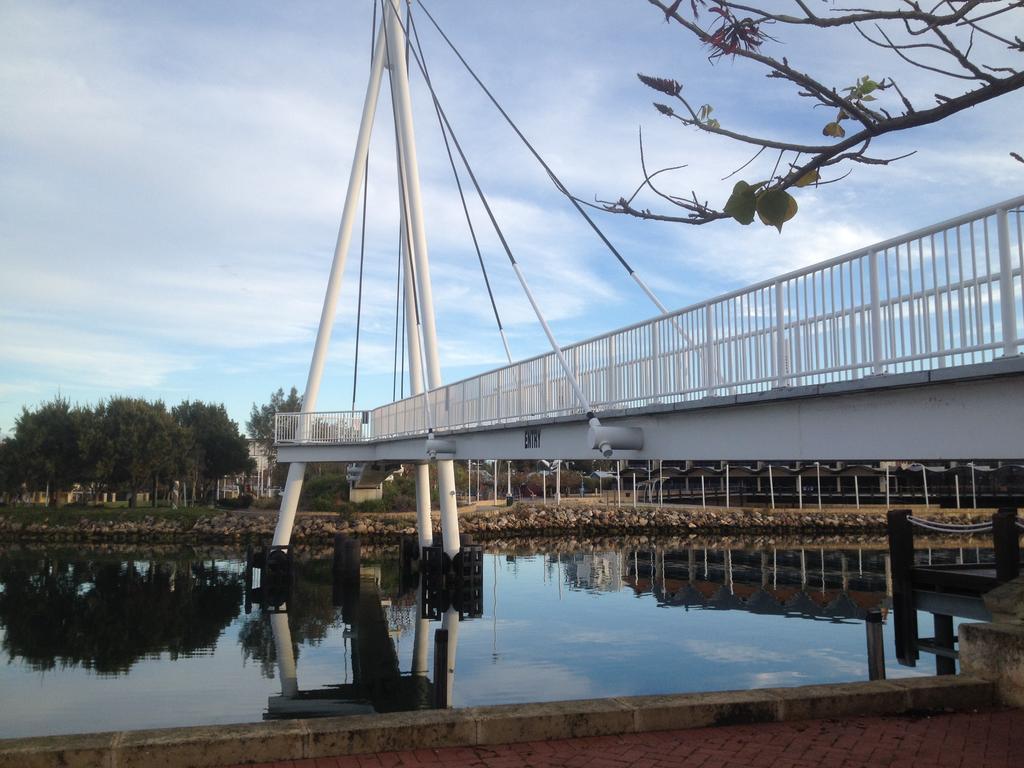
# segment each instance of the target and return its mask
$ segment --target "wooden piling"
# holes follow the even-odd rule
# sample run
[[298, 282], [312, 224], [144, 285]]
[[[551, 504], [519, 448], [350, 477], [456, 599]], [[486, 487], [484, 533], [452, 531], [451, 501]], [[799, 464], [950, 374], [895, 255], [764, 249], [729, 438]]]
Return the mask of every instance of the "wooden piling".
[[887, 514], [887, 526], [890, 554], [890, 563], [893, 585], [893, 595], [894, 625], [897, 657], [900, 663], [909, 666], [915, 666], [918, 658], [917, 640], [918, 636], [917, 615], [913, 594], [912, 571], [914, 563], [913, 529], [909, 519], [911, 510], [890, 510]]

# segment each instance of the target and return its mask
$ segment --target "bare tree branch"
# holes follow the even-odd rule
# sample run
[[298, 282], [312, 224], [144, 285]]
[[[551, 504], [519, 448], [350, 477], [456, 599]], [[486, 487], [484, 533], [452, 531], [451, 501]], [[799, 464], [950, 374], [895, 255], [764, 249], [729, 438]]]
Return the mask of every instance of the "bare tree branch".
[[[1024, 87], [1024, 73], [1006, 63], [990, 41], [987, 47], [988, 62], [975, 46], [976, 38], [1000, 43], [1014, 53], [1024, 53], [1024, 39], [1005, 37], [1010, 12], [1024, 10], [1024, 0], [939, 0], [929, 9], [918, 0], [902, 0], [894, 10], [828, 7], [829, 14], [816, 14], [809, 0], [794, 0], [796, 12], [786, 13], [736, 0], [692, 0], [684, 7], [682, 0], [647, 0], [661, 11], [666, 21], [677, 25], [710, 50], [709, 61], [728, 56], [763, 68], [767, 77], [791, 83], [797, 96], [813, 100], [812, 109], [824, 107], [835, 116], [821, 130], [833, 143], [799, 141], [767, 135], [752, 135], [721, 124], [708, 104], [699, 107], [678, 81], [640, 74], [643, 83], [668, 97], [675, 104], [654, 103], [661, 114], [707, 134], [756, 147], [755, 155], [721, 180], [729, 180], [761, 159], [765, 149], [777, 150], [773, 168], [754, 183], [737, 181], [728, 202], [719, 209], [700, 199], [695, 192], [681, 197], [657, 186], [653, 179], [682, 165], [649, 171], [642, 134], [640, 138], [641, 182], [630, 196], [587, 203], [607, 211], [651, 220], [702, 224], [730, 217], [747, 224], [753, 219], [755, 206], [763, 221], [779, 227], [798, 210], [787, 189], [833, 184], [847, 177], [853, 165], [887, 165], [913, 155], [914, 151], [887, 157], [867, 154], [868, 147], [881, 136], [929, 125]], [[825, 84], [822, 79], [766, 52], [777, 40], [765, 31], [770, 25], [830, 29], [852, 28], [866, 42], [943, 82], [972, 83], [948, 94], [935, 93], [935, 105], [923, 109], [913, 104], [892, 76], [877, 78], [859, 77], [854, 84], [841, 88]], [[645, 189], [680, 213], [654, 211], [636, 202]], [[823, 170], [848, 166], [834, 178], [821, 179]], [[787, 153], [794, 153], [780, 173], [779, 167]], [[693, 19], [682, 14], [680, 7], [693, 12]], [[709, 18], [702, 24], [699, 13], [706, 12]], [[1012, 159], [1024, 162], [1019, 154], [1010, 152]], [[875, 32], [864, 30], [869, 23]]]

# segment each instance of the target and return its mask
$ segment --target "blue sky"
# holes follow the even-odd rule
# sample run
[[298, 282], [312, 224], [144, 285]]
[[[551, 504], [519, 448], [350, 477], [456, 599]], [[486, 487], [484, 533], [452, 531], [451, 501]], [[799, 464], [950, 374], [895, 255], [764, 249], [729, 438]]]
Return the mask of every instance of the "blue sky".
[[[20, 409], [61, 393], [84, 404], [115, 394], [223, 402], [239, 423], [278, 386], [304, 385], [337, 230], [368, 70], [371, 2], [0, 2], [0, 432], [8, 434]], [[697, 103], [711, 102], [722, 125], [792, 137], [816, 136], [825, 119], [788, 90], [737, 61], [715, 64], [644, 0], [495, 3], [434, 0], [428, 6], [569, 187], [584, 198], [617, 198], [639, 180], [636, 132], [642, 125], [651, 166], [687, 163], [676, 188], [723, 202], [732, 183], [719, 180], [749, 158], [742, 148], [686, 130], [653, 111], [654, 94], [635, 80], [637, 71], [677, 78]], [[771, 228], [720, 223], [697, 228], [603, 216], [601, 226], [668, 305], [675, 308], [1022, 192], [1024, 169], [1007, 152], [1024, 150], [1019, 133], [1024, 104], [1019, 92], [919, 132], [877, 142], [877, 153], [892, 156], [916, 147], [918, 154], [887, 168], [857, 168], [847, 182], [799, 192], [800, 214], [780, 235]], [[653, 309], [558, 193], [422, 19], [420, 28], [437, 90], [560, 341], [574, 341], [653, 315]], [[443, 374], [449, 381], [502, 364], [503, 354], [424, 87], [414, 76], [413, 93]], [[392, 398], [397, 215], [391, 121], [384, 94], [372, 148], [362, 347], [357, 407], [371, 408]], [[906, 93], [925, 102], [939, 88], [920, 73], [896, 68], [859, 41], [838, 34], [807, 44], [791, 34], [775, 52], [841, 88], [862, 75], [900, 77]], [[514, 356], [527, 357], [548, 348], [478, 207], [475, 218]], [[357, 252], [350, 256], [319, 407], [345, 410], [351, 402]], [[1008, 23], [1024, 35], [1020, 12]]]

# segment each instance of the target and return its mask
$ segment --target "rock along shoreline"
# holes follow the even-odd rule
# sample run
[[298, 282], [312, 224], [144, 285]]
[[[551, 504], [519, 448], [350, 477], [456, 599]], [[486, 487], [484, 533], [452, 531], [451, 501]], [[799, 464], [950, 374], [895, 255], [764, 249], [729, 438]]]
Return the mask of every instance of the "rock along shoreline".
[[[788, 535], [827, 534], [885, 534], [885, 508], [764, 509], [760, 508], [707, 508], [674, 506], [608, 507], [597, 505], [548, 505], [518, 504], [505, 508], [460, 511], [460, 530], [480, 540], [528, 536], [549, 537], [589, 535], [609, 536], [647, 534], [686, 535], [707, 534]], [[121, 519], [115, 514], [99, 518], [78, 514], [73, 510], [58, 510], [46, 516], [26, 519], [16, 511], [0, 514], [0, 541], [133, 541], [207, 543], [258, 541], [272, 537], [278, 513], [272, 510], [214, 511], [192, 519], [158, 514]], [[296, 518], [292, 540], [303, 543], [326, 543], [339, 532], [372, 542], [389, 542], [415, 533], [415, 517], [410, 513], [365, 515], [351, 521], [329, 513], [300, 513]], [[915, 515], [957, 524], [989, 521], [991, 510], [948, 510], [914, 508]], [[439, 531], [438, 516], [434, 514], [434, 530]]]

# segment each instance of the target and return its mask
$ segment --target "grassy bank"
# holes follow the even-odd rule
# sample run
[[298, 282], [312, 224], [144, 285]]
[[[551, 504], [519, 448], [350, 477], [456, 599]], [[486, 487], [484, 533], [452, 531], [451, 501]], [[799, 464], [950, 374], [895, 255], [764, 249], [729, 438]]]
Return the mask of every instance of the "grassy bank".
[[159, 507], [139, 507], [132, 509], [125, 506], [101, 506], [69, 505], [57, 508], [34, 505], [19, 507], [0, 507], [0, 518], [28, 525], [47, 524], [55, 526], [71, 525], [83, 520], [91, 522], [132, 523], [141, 524], [151, 519], [176, 523], [176, 527], [191, 527], [199, 520], [212, 514], [222, 514], [224, 510], [204, 506], [173, 509], [169, 506]]

